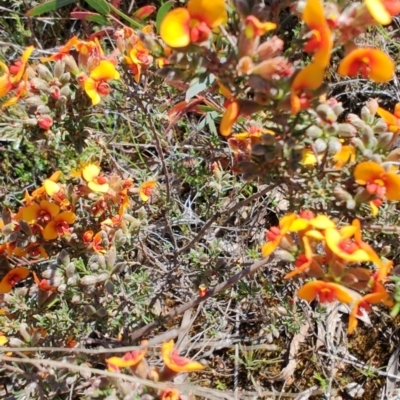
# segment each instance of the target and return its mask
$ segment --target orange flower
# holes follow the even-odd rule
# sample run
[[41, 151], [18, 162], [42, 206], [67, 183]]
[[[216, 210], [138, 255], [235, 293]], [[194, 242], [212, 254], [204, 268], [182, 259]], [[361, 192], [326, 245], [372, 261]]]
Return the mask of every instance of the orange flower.
[[334, 168], [339, 169], [341, 168], [348, 163], [351, 163], [355, 161], [356, 157], [356, 150], [354, 146], [348, 145], [343, 145], [340, 151], [333, 155], [332, 159], [335, 161]]
[[[378, 115], [387, 123], [389, 131], [390, 131], [396, 134], [396, 138], [400, 130], [400, 103], [396, 103], [394, 111], [393, 114], [386, 110], [380, 107], [378, 107], [377, 112]], [[393, 142], [394, 138], [390, 141]]]
[[40, 289], [44, 291], [50, 291], [54, 292], [57, 291], [57, 286], [52, 286], [50, 285], [48, 280], [44, 279], [40, 280], [39, 279], [35, 272], [33, 272], [34, 280], [38, 287]]
[[297, 268], [293, 271], [289, 272], [284, 278], [285, 279], [289, 279], [296, 275], [300, 274], [307, 271], [310, 267], [313, 261], [313, 252], [308, 237], [303, 237], [304, 253], [299, 255], [294, 263], [295, 267]]
[[101, 95], [107, 95], [110, 93], [110, 89], [108, 81], [114, 79], [118, 80], [120, 76], [114, 65], [111, 61], [105, 60], [100, 60], [99, 65], [92, 70], [88, 78], [84, 79], [84, 89], [86, 93], [92, 101], [92, 106], [100, 103], [101, 99]]
[[245, 25], [244, 32], [247, 38], [251, 39], [252, 38], [259, 37], [263, 35], [272, 30], [276, 29], [277, 25], [275, 23], [269, 22], [262, 22], [256, 17], [252, 15], [248, 15], [244, 21]]
[[300, 298], [310, 302], [314, 300], [318, 296], [320, 303], [329, 302], [336, 300], [343, 303], [350, 303], [354, 301], [354, 297], [348, 289], [339, 284], [330, 282], [318, 281], [310, 281], [305, 284], [298, 290], [297, 295]]
[[310, 92], [318, 89], [322, 85], [324, 73], [324, 68], [320, 65], [315, 63], [311, 63], [297, 74], [294, 79], [292, 83], [291, 90], [291, 98], [290, 96], [292, 114], [297, 114], [300, 110], [310, 108], [310, 101], [309, 101], [312, 96]]
[[150, 180], [141, 184], [140, 188], [139, 189], [139, 195], [142, 201], [146, 202], [147, 201], [148, 201], [151, 195], [153, 190], [156, 185], [156, 181], [154, 180]]
[[111, 370], [115, 370], [119, 368], [125, 368], [135, 366], [140, 363], [146, 354], [147, 352], [147, 348], [142, 349], [144, 350], [137, 350], [130, 352], [126, 353], [122, 358], [118, 357], [112, 357], [108, 359], [106, 359], [106, 363], [108, 364], [108, 369]]
[[55, 218], [47, 224], [43, 232], [43, 238], [46, 240], [52, 240], [64, 235], [69, 235], [71, 234], [69, 225], [73, 224], [75, 222], [76, 216], [73, 212], [65, 211], [53, 217]]
[[160, 400], [180, 400], [180, 392], [176, 389], [171, 389], [167, 388], [169, 389], [163, 389], [159, 397]]
[[308, 0], [303, 13], [303, 20], [311, 30], [311, 37], [307, 42], [304, 49], [307, 53], [314, 53], [314, 58], [313, 63], [317, 64], [324, 69], [329, 64], [331, 51], [333, 47], [333, 41], [332, 34], [329, 28], [329, 26], [324, 14], [324, 10], [322, 2], [319, 0]]
[[4, 71], [4, 75], [0, 76], [0, 97], [7, 95], [11, 90], [17, 87], [24, 75], [28, 60], [30, 56], [34, 49], [34, 47], [30, 45], [24, 52], [20, 60], [15, 62], [10, 68], [4, 63], [0, 62], [0, 68]]
[[[355, 224], [353, 225], [344, 227], [339, 230], [335, 229], [327, 229], [325, 232], [326, 245], [333, 254], [342, 259], [349, 262], [373, 262], [377, 261], [377, 257], [370, 246], [363, 242], [362, 242], [358, 233], [356, 233], [359, 228]], [[356, 239], [351, 238], [357, 234]]]
[[161, 22], [160, 31], [160, 36], [167, 45], [174, 48], [186, 47], [191, 43], [200, 43], [208, 40], [211, 34], [211, 30], [227, 23], [227, 13], [224, 0], [189, 0], [186, 8], [177, 8], [169, 12]]
[[365, 4], [372, 17], [380, 24], [385, 25], [389, 25], [392, 21], [392, 17], [400, 13], [400, 3], [396, 0], [390, 0], [386, 1], [378, 0], [365, 0]]
[[367, 311], [371, 310], [369, 304], [376, 304], [384, 300], [388, 296], [386, 292], [377, 292], [375, 293], [370, 293], [365, 295], [354, 303], [349, 318], [348, 334], [352, 334], [357, 326], [358, 324], [357, 316], [362, 316], [361, 308]]
[[95, 192], [106, 193], [109, 191], [109, 185], [106, 178], [100, 174], [101, 171], [99, 166], [93, 163], [89, 163], [82, 168], [80, 172], [81, 177], [86, 181], [89, 188], [90, 189]]
[[46, 179], [41, 187], [37, 189], [32, 192], [32, 199], [38, 198], [43, 196], [46, 194], [50, 196], [52, 196], [60, 190], [60, 188], [57, 184], [62, 174], [61, 171], [57, 171], [51, 175], [50, 178]]
[[63, 46], [59, 49], [58, 53], [57, 53], [45, 58], [41, 58], [40, 61], [43, 63], [50, 61], [57, 61], [63, 59], [65, 56], [69, 54], [71, 49], [79, 42], [79, 39], [75, 36], [74, 36]]
[[221, 135], [225, 137], [229, 136], [231, 133], [233, 125], [236, 121], [238, 118], [240, 114], [240, 110], [239, 103], [238, 101], [231, 101], [226, 108], [226, 110], [223, 116], [221, 121], [219, 130]]
[[273, 227], [267, 232], [266, 236], [269, 241], [262, 246], [262, 255], [264, 258], [268, 256], [273, 253], [276, 248], [280, 245], [283, 239], [291, 239], [286, 237], [286, 234], [289, 230], [293, 221], [297, 218], [297, 215], [293, 213], [284, 216], [279, 222], [279, 227]]
[[392, 79], [395, 69], [395, 65], [392, 59], [385, 53], [379, 49], [367, 48], [358, 48], [349, 53], [340, 63], [338, 69], [338, 75], [345, 76], [355, 77], [359, 72], [363, 78], [368, 78], [376, 82], [386, 82]]
[[195, 371], [202, 371], [205, 367], [200, 363], [180, 356], [174, 348], [174, 341], [170, 340], [162, 345], [162, 358], [167, 368], [176, 373], [190, 372]]
[[366, 186], [366, 190], [372, 195], [376, 195], [379, 198], [386, 198], [392, 201], [400, 200], [400, 176], [392, 172], [386, 171], [382, 165], [372, 161], [368, 161], [358, 164], [355, 168], [354, 173], [354, 177], [357, 184]]
[[100, 254], [102, 254], [106, 252], [106, 251], [103, 246], [101, 246], [102, 239], [101, 232], [100, 230], [93, 238], [92, 245], [93, 250], [97, 253]]
[[29, 206], [25, 208], [22, 208], [21, 213], [21, 219], [25, 221], [29, 224], [34, 224], [38, 223], [44, 225], [45, 225], [60, 212], [59, 206], [46, 200], [42, 200], [39, 204], [33, 203]]
[[27, 268], [23, 267], [16, 267], [7, 273], [3, 278], [0, 283], [0, 293], [6, 293], [10, 292], [15, 285], [19, 282], [27, 278], [30, 272], [31, 271]]

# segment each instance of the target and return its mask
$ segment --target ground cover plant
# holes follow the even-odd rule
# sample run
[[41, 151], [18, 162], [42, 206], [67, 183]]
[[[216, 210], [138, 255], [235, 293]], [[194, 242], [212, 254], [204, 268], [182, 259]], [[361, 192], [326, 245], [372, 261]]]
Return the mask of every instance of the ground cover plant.
[[398, 0], [265, 2], [258, 0], [121, 1], [101, 0], [56, 0], [44, 2], [28, 1], [0, 5], [0, 147], [0, 202], [0, 392], [3, 399], [140, 399], [144, 400], [227, 399], [395, 399], [400, 395], [398, 387], [400, 290], [398, 236], [400, 100], [398, 96], [398, 17], [400, 6]]

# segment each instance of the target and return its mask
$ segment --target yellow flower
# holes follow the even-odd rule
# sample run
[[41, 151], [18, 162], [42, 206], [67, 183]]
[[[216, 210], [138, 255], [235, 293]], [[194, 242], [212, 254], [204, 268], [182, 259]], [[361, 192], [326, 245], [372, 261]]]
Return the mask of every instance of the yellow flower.
[[148, 201], [156, 184], [156, 181], [154, 180], [150, 180], [143, 183], [142, 184], [139, 189], [139, 195], [142, 201], [146, 202], [147, 201]]
[[162, 358], [167, 368], [176, 373], [190, 372], [195, 371], [202, 371], [205, 367], [200, 363], [180, 356], [174, 348], [174, 341], [170, 340], [162, 345]]
[[160, 36], [167, 45], [174, 48], [186, 47], [191, 43], [200, 43], [206, 41], [210, 36], [211, 30], [227, 23], [227, 13], [224, 0], [189, 0], [186, 8], [180, 7], [173, 10], [168, 13], [163, 20], [160, 27]]
[[109, 185], [105, 177], [100, 174], [101, 171], [99, 166], [90, 162], [89, 164], [85, 165], [81, 170], [81, 176], [86, 182], [89, 188], [94, 192], [107, 193], [109, 189]]
[[120, 76], [114, 65], [111, 61], [105, 60], [101, 60], [98, 66], [93, 69], [90, 73], [89, 77], [84, 80], [84, 89], [86, 93], [92, 101], [92, 105], [98, 104], [101, 100], [101, 95], [106, 95], [110, 93], [110, 88], [107, 82], [113, 79], [119, 80]]

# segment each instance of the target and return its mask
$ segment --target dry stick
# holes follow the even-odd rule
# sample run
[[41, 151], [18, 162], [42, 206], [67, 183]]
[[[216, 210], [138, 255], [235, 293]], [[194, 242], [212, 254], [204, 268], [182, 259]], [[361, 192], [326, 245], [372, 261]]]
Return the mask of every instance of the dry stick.
[[197, 235], [185, 246], [178, 251], [178, 255], [192, 248], [194, 244], [198, 242], [203, 236], [209, 227], [220, 217], [225, 215], [229, 215], [242, 207], [264, 195], [268, 192], [272, 190], [275, 186], [269, 186], [242, 201], [229, 208], [225, 210], [220, 212], [216, 212], [204, 225]]
[[152, 322], [137, 330], [130, 335], [130, 340], [135, 340], [143, 336], [148, 334], [164, 322], [174, 318], [183, 313], [187, 310], [198, 305], [211, 297], [215, 296], [218, 293], [231, 287], [241, 279], [252, 274], [269, 262], [269, 257], [256, 262], [233, 276], [225, 282], [223, 282], [208, 290], [205, 296], [201, 297], [196, 297], [190, 301], [172, 310], [164, 317], [157, 321]]

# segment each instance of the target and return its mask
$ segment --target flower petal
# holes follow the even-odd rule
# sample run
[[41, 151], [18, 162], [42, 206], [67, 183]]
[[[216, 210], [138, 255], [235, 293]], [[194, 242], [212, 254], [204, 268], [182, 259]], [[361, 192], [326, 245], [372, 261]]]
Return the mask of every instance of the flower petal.
[[57, 223], [55, 220], [53, 220], [48, 223], [43, 231], [43, 238], [48, 241], [51, 240], [58, 238]]
[[389, 172], [386, 175], [385, 179], [386, 195], [387, 199], [391, 200], [392, 201], [396, 201], [400, 200], [400, 176], [396, 174]]
[[59, 214], [60, 209], [57, 205], [46, 200], [42, 200], [40, 203], [40, 208], [45, 211], [49, 213], [52, 216], [50, 217], [54, 217], [58, 214]]
[[58, 222], [63, 221], [67, 222], [70, 225], [74, 223], [76, 219], [76, 215], [73, 212], [69, 211], [65, 211], [61, 213], [54, 218], [54, 221]]
[[94, 180], [100, 173], [100, 168], [98, 165], [94, 164], [88, 164], [82, 168], [82, 175], [83, 179], [87, 182], [90, 182]]
[[236, 101], [232, 101], [226, 108], [226, 110], [223, 116], [221, 121], [219, 130], [221, 135], [225, 137], [230, 136], [232, 129], [233, 125], [236, 121], [238, 119], [240, 111], [239, 103]]
[[40, 213], [41, 208], [38, 203], [34, 203], [29, 206], [22, 209], [21, 215], [21, 219], [25, 221], [29, 224], [33, 224], [36, 223]]
[[175, 48], [187, 47], [190, 43], [190, 31], [189, 27], [190, 21], [190, 16], [189, 11], [185, 8], [176, 8], [168, 13], [162, 21], [160, 28], [160, 35], [163, 41], [169, 46]]
[[90, 73], [90, 78], [91, 78], [96, 81], [105, 81], [113, 79], [119, 79], [119, 74], [116, 70], [115, 66], [111, 61], [107, 60], [101, 60], [98, 66], [93, 69]]
[[380, 0], [365, 0], [365, 4], [367, 8], [371, 15], [379, 24], [386, 25], [390, 24], [392, 20], [391, 16], [387, 10], [386, 9], [382, 1]]
[[191, 18], [200, 21], [204, 22], [211, 28], [215, 28], [221, 25], [225, 25], [227, 21], [227, 13], [225, 4], [225, 0], [189, 0], [187, 7], [189, 13]]
[[365, 185], [368, 182], [381, 177], [382, 173], [385, 173], [385, 169], [379, 164], [372, 161], [368, 161], [366, 162], [362, 162], [357, 165], [354, 170], [354, 177], [356, 182], [361, 185]]

